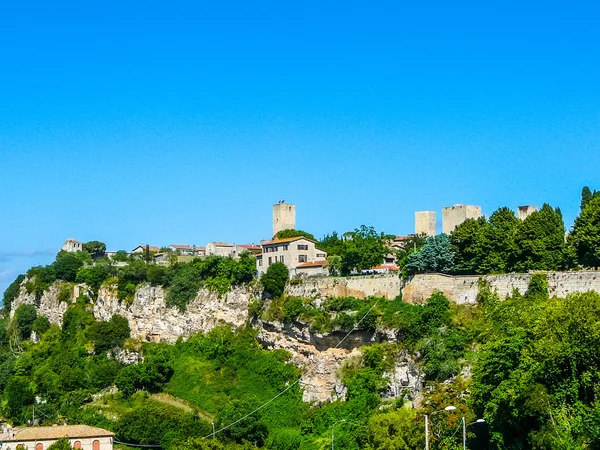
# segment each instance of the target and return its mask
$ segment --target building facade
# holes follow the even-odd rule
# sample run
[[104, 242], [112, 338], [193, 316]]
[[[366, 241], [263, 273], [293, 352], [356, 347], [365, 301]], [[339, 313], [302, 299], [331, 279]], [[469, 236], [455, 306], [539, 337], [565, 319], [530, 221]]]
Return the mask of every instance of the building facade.
[[57, 426], [14, 428], [9, 430], [0, 437], [0, 450], [18, 450], [22, 449], [35, 450], [45, 450], [60, 438], [67, 437], [72, 448], [86, 450], [113, 450], [113, 443], [114, 433], [100, 428], [91, 427], [86, 425], [69, 425], [67, 426]]
[[[292, 276], [296, 274], [296, 269], [306, 263], [326, 262], [327, 258], [327, 253], [317, 248], [315, 241], [301, 236], [278, 240], [266, 241], [261, 243], [262, 250], [262, 254], [257, 256], [257, 270], [260, 275], [265, 272], [270, 265], [276, 263], [282, 263], [289, 269]], [[311, 267], [305, 266], [311, 274], [317, 266], [313, 264]]]
[[229, 243], [221, 242], [209, 242], [205, 248], [205, 256], [221, 256], [225, 257], [229, 256], [233, 256], [234, 250], [234, 245]]
[[529, 216], [535, 212], [539, 211], [538, 210], [537, 206], [533, 205], [526, 205], [524, 206], [518, 206], [518, 217], [520, 220], [524, 220]]
[[415, 234], [417, 235], [424, 234], [428, 236], [436, 236], [436, 215], [435, 211], [415, 211]]

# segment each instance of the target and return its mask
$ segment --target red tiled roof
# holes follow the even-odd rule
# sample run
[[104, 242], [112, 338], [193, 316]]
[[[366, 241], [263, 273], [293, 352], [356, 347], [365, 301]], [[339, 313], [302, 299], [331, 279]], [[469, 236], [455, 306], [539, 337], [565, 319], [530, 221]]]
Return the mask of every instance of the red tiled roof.
[[328, 261], [326, 260], [323, 260], [319, 261], [311, 261], [298, 265], [297, 268], [300, 267], [304, 268], [315, 267], [320, 267], [324, 266], [328, 264]]
[[260, 245], [272, 245], [282, 243], [287, 243], [297, 241], [295, 240], [305, 239], [313, 243], [315, 243], [316, 242], [312, 240], [303, 236], [298, 236], [296, 237], [280, 239], [277, 239], [269, 241], [264, 242]]
[[8, 434], [0, 435], [0, 441], [7, 442], [14, 442], [33, 441], [49, 439], [58, 439], [62, 437], [75, 438], [106, 437], [112, 437], [115, 433], [99, 428], [92, 427], [85, 425], [69, 425], [67, 426], [54, 426], [38, 427], [16, 428], [12, 429]]
[[386, 269], [392, 271], [398, 271], [401, 269], [395, 264], [383, 264], [372, 268], [372, 270], [381, 270]]

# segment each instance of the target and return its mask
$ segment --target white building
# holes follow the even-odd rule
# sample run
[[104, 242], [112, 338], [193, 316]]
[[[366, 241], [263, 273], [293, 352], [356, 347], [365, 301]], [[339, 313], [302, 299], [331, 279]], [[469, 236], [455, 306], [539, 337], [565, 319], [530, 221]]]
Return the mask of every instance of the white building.
[[65, 242], [61, 248], [62, 251], [71, 252], [83, 251], [83, 247], [84, 243], [82, 242], [77, 241], [72, 238], [68, 238]]
[[261, 242], [262, 254], [257, 256], [257, 270], [260, 275], [265, 272], [270, 265], [278, 262], [284, 264], [290, 271], [291, 276], [302, 273], [311, 273], [322, 275], [327, 259], [327, 253], [317, 248], [315, 241], [302, 236], [270, 241]]
[[69, 425], [67, 426], [54, 426], [38, 427], [16, 428], [11, 429], [6, 433], [0, 436], [0, 450], [15, 450], [19, 449], [40, 450], [45, 450], [60, 438], [65, 437], [70, 441], [70, 445], [75, 449], [90, 450], [112, 450], [114, 433], [100, 428], [91, 427], [86, 425]]
[[225, 257], [229, 256], [233, 256], [234, 250], [234, 245], [229, 243], [221, 242], [209, 242], [205, 248], [205, 256], [221, 256]]

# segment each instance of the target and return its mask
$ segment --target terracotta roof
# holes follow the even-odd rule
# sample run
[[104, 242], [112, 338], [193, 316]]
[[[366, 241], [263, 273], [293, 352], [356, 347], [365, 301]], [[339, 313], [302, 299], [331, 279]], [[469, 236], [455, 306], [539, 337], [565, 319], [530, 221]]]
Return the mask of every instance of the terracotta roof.
[[233, 244], [222, 242], [212, 242], [210, 243], [216, 246], [225, 247], [233, 247]]
[[[153, 252], [157, 252], [161, 249], [157, 246], [149, 245], [149, 250]], [[134, 251], [139, 248], [142, 248], [145, 252], [146, 247], [145, 243], [134, 248], [133, 251]]]
[[301, 264], [295, 267], [297, 267], [297, 268], [301, 267], [303, 268], [316, 267], [320, 267], [324, 266], [328, 264], [328, 261], [326, 260], [323, 260], [319, 261], [312, 261]]
[[62, 437], [75, 438], [106, 437], [113, 437], [114, 433], [104, 429], [83, 425], [70, 425], [66, 426], [54, 426], [38, 427], [16, 428], [12, 429], [8, 434], [0, 435], [0, 441], [7, 442], [14, 442], [33, 441], [49, 439], [58, 439]]
[[400, 270], [398, 266], [395, 264], [383, 264], [372, 268], [372, 270], [381, 270], [386, 269], [392, 271], [398, 271]]
[[287, 243], [295, 241], [302, 239], [305, 239], [313, 243], [315, 243], [316, 242], [312, 240], [303, 236], [298, 236], [296, 237], [280, 239], [277, 239], [269, 241], [264, 242], [260, 245], [272, 245], [282, 243]]
[[253, 244], [245, 245], [247, 244], [241, 244], [237, 246], [240, 247], [250, 249], [254, 249], [258, 250], [262, 248], [261, 247]]
[[170, 247], [173, 247], [179, 249], [191, 249], [190, 245], [183, 245], [175, 244], [171, 244]]

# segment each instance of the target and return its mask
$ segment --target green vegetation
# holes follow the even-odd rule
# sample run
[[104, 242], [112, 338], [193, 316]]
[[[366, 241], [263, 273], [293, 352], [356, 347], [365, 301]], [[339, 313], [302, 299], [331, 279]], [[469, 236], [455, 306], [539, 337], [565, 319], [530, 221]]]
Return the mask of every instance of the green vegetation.
[[[386, 245], [394, 237], [383, 233], [377, 233], [373, 227], [363, 225], [352, 232], [345, 233], [341, 238], [336, 232], [326, 236], [318, 243], [317, 247], [322, 249], [327, 252], [331, 262], [333, 263], [333, 271], [345, 276], [357, 271], [370, 269], [383, 263], [384, 256], [388, 254], [390, 250]], [[330, 259], [337, 256], [341, 259]]]
[[283, 293], [289, 278], [289, 273], [287, 267], [282, 263], [274, 263], [268, 267], [266, 271], [261, 276], [260, 281], [264, 289], [265, 293], [272, 297], [280, 297]]
[[316, 242], [316, 240], [313, 234], [301, 230], [291, 229], [285, 229], [281, 230], [275, 234], [274, 239], [281, 239], [292, 238], [301, 236], [309, 239]]

